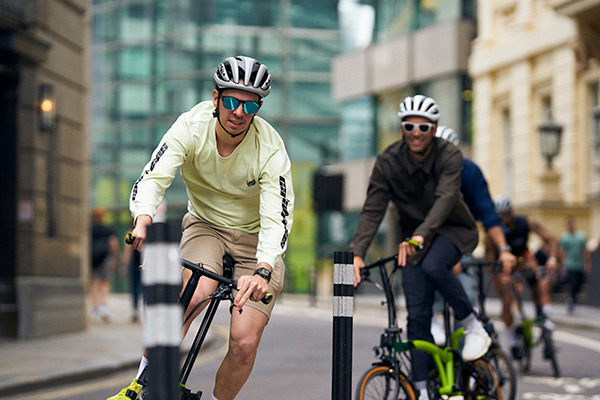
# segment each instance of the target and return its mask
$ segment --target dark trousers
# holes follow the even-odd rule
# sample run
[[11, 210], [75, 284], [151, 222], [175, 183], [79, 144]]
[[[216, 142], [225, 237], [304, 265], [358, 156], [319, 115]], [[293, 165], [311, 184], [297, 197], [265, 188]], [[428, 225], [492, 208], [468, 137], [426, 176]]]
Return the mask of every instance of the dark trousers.
[[[402, 271], [402, 284], [406, 300], [408, 314], [407, 333], [409, 340], [419, 339], [433, 342], [431, 330], [432, 306], [436, 289], [453, 309], [457, 319], [462, 320], [474, 311], [462, 285], [452, 271], [452, 267], [461, 259], [462, 255], [456, 246], [446, 237], [437, 235], [433, 240], [429, 249], [419, 265], [408, 264]], [[434, 368], [433, 359], [429, 354], [421, 351], [411, 351], [412, 369], [414, 381], [426, 380], [430, 371]]]
[[135, 251], [138, 255], [134, 257], [129, 266], [130, 288], [131, 297], [134, 311], [135, 310], [136, 312], [139, 308], [139, 302], [140, 296], [143, 292], [143, 288], [141, 278], [141, 274], [140, 265], [141, 261], [139, 255], [138, 251]]
[[576, 304], [577, 296], [581, 290], [582, 287], [585, 282], [585, 275], [583, 271], [567, 271], [567, 275], [566, 279], [570, 286], [570, 297], [572, 300], [573, 304]]

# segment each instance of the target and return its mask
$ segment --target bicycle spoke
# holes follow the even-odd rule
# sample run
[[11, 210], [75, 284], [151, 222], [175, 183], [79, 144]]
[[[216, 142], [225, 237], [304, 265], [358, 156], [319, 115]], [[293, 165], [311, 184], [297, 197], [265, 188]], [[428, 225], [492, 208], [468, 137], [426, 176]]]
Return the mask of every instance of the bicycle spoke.
[[516, 393], [516, 375], [511, 361], [505, 353], [500, 348], [492, 348], [486, 356], [486, 359], [494, 371], [499, 385], [501, 389], [503, 400], [514, 400]]
[[503, 398], [502, 393], [494, 372], [489, 363], [481, 359], [468, 364], [464, 365], [464, 373], [463, 377], [466, 388], [465, 398], [468, 400], [475, 399], [489, 399], [502, 400]]

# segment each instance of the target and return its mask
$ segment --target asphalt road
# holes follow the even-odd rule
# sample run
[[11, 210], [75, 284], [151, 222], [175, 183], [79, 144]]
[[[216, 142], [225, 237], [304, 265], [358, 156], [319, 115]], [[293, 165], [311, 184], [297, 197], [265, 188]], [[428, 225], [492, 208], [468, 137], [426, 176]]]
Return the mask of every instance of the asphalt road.
[[[332, 328], [331, 312], [326, 310], [286, 307], [274, 315], [265, 333], [253, 373], [237, 398], [250, 400], [268, 398], [295, 400], [325, 400], [331, 398]], [[558, 379], [552, 378], [550, 365], [541, 358], [541, 349], [535, 349], [530, 374], [519, 376], [517, 399], [558, 400], [600, 399], [600, 331], [559, 328], [555, 331], [562, 377]], [[117, 392], [131, 381], [136, 370], [129, 370], [92, 380], [7, 398], [7, 400], [103, 400]], [[360, 376], [375, 358], [371, 350], [378, 342], [385, 320], [381, 314], [363, 314], [354, 317], [353, 348], [353, 387]], [[188, 382], [188, 387], [210, 393], [215, 372], [226, 350], [227, 323], [228, 315], [224, 306], [218, 313], [214, 326], [217, 339], [198, 359]], [[206, 394], [203, 399], [211, 399]]]

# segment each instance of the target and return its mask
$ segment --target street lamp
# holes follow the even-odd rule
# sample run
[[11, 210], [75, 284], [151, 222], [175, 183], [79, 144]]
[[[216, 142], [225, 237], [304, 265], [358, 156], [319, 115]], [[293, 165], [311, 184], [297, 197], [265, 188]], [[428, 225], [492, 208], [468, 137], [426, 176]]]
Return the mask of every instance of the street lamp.
[[592, 108], [593, 124], [594, 145], [596, 152], [597, 155], [600, 155], [600, 105], [598, 105]]
[[56, 121], [56, 103], [54, 95], [54, 89], [53, 85], [47, 84], [43, 84], [39, 86], [39, 130], [46, 132], [51, 132], [54, 130]]
[[37, 106], [39, 115], [39, 127], [40, 131], [49, 133], [46, 167], [47, 171], [46, 182], [47, 188], [46, 192], [47, 224], [47, 234], [51, 237], [55, 237], [57, 233], [57, 183], [58, 167], [57, 162], [58, 154], [58, 139], [56, 134], [56, 102], [54, 94], [54, 86], [50, 84], [40, 84], [38, 91], [38, 102]]
[[537, 127], [540, 135], [540, 145], [542, 156], [546, 158], [548, 170], [552, 170], [552, 161], [555, 156], [558, 155], [560, 148], [560, 143], [563, 127], [553, 121], [551, 110], [548, 110], [544, 121]]

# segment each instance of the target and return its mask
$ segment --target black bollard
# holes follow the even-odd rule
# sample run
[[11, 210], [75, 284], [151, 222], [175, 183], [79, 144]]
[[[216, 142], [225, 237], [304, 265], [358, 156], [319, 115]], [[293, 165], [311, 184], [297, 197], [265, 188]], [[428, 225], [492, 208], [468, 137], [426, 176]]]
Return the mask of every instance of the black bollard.
[[332, 400], [351, 400], [352, 396], [352, 368], [353, 292], [353, 252], [334, 252], [334, 281], [333, 340], [332, 381]]

